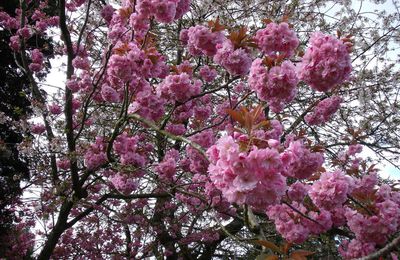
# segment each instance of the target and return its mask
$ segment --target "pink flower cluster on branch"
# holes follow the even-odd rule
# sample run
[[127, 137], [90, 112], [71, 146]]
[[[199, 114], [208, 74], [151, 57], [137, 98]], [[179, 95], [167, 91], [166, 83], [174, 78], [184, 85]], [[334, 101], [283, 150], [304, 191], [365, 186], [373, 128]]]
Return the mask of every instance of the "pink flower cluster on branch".
[[342, 41], [332, 36], [326, 35], [317, 31], [311, 36], [310, 41], [311, 45], [305, 52], [298, 70], [299, 78], [311, 86], [314, 90], [326, 92], [342, 83], [349, 78], [352, 69], [350, 57], [348, 50], [348, 46]]

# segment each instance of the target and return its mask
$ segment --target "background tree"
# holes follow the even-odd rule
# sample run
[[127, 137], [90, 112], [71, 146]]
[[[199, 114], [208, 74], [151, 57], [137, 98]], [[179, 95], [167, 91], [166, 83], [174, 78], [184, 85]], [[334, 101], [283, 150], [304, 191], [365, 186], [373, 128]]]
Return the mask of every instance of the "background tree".
[[[25, 76], [17, 65], [22, 61], [17, 58], [14, 52], [10, 47], [10, 38], [16, 31], [14, 27], [12, 30], [0, 30], [0, 53], [1, 57], [0, 74], [1, 79], [0, 92], [1, 99], [0, 104], [0, 108], [2, 120], [0, 126], [0, 141], [1, 145], [0, 168], [0, 230], [0, 257], [9, 257], [5, 254], [12, 247], [15, 242], [9, 238], [22, 231], [20, 225], [12, 225], [16, 220], [18, 223], [25, 212], [18, 212], [17, 216], [14, 215], [14, 209], [16, 205], [21, 203], [20, 198], [22, 194], [21, 181], [27, 181], [29, 178], [29, 168], [26, 156], [21, 156], [17, 148], [22, 141], [24, 137], [29, 136], [29, 132], [26, 121], [32, 112], [31, 105], [29, 85], [29, 81], [26, 75]], [[43, 53], [47, 57], [51, 57], [52, 53], [51, 45], [51, 40], [40, 36], [27, 42], [30, 48], [34, 46], [47, 46]], [[19, 5], [19, 1], [7, 1], [7, 3], [2, 3], [0, 7], [5, 16], [15, 17], [15, 10]], [[43, 79], [47, 71], [43, 71], [38, 77]], [[45, 65], [49, 66], [48, 61]]]

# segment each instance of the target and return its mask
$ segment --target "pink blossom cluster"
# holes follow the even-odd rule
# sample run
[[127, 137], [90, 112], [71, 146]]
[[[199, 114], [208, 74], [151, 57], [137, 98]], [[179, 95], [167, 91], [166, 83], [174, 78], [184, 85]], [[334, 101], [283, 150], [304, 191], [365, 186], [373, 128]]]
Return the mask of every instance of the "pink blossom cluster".
[[258, 30], [254, 39], [260, 49], [267, 55], [273, 58], [278, 56], [282, 56], [286, 58], [291, 57], [294, 53], [299, 44], [299, 41], [294, 31], [290, 28], [288, 24], [284, 22], [278, 24], [274, 22], [270, 23], [263, 29]]
[[30, 27], [25, 26], [25, 27], [18, 29], [17, 33], [22, 39], [26, 40], [30, 38], [31, 38], [32, 34], [32, 31]]
[[114, 175], [109, 179], [112, 184], [117, 191], [123, 194], [129, 194], [136, 190], [138, 186], [138, 183], [132, 178], [127, 174], [118, 173]]
[[118, 53], [114, 54], [110, 57], [109, 64], [107, 69], [107, 73], [109, 77], [110, 82], [116, 85], [120, 85], [121, 83], [128, 82], [132, 81], [136, 75], [141, 75], [142, 70], [142, 66], [144, 58], [144, 54], [139, 48], [136, 44], [132, 43], [125, 45], [125, 43], [119, 42], [115, 47], [116, 51], [119, 47], [122, 50]]
[[171, 119], [175, 122], [184, 122], [193, 116], [194, 110], [196, 103], [194, 100], [191, 100], [184, 102], [184, 104], [179, 106], [177, 109], [176, 108]]
[[121, 95], [113, 88], [107, 84], [104, 84], [101, 89], [101, 95], [104, 100], [110, 103], [116, 103], [121, 101]]
[[29, 64], [29, 69], [33, 71], [34, 72], [39, 72], [43, 67], [43, 62], [44, 58], [42, 53], [40, 50], [36, 49], [33, 49], [31, 53], [31, 58], [32, 62], [33, 63]]
[[76, 9], [80, 7], [87, 1], [85, 0], [71, 0], [66, 3], [66, 8], [70, 11], [72, 12], [78, 10]]
[[213, 32], [208, 28], [204, 26], [198, 25], [181, 31], [180, 35], [180, 39], [183, 44], [187, 46], [189, 53], [196, 56], [203, 54], [209, 56], [214, 56], [217, 52], [217, 45], [223, 43], [225, 39], [225, 37], [222, 32], [219, 31]]
[[136, 9], [139, 15], [148, 19], [153, 15], [157, 22], [164, 23], [170, 23], [177, 19], [180, 19], [185, 13], [189, 11], [190, 7], [190, 0], [139, 0], [136, 5]]
[[202, 84], [200, 80], [196, 80], [192, 83], [191, 77], [186, 73], [182, 73], [177, 75], [170, 75], [165, 78], [162, 83], [158, 85], [157, 90], [158, 95], [163, 98], [180, 102], [183, 102], [187, 100], [192, 96], [200, 94]]
[[345, 153], [349, 156], [353, 156], [361, 152], [362, 152], [363, 146], [359, 144], [353, 144], [349, 146], [347, 152]]
[[155, 77], [164, 78], [168, 75], [169, 71], [168, 67], [165, 63], [165, 57], [161, 55], [154, 49], [150, 49], [148, 54], [146, 53], [138, 47], [136, 43], [132, 42], [126, 44], [122, 42], [118, 42], [114, 48], [114, 53], [110, 58], [107, 74], [109, 83], [114, 87], [121, 87], [126, 83], [133, 83], [137, 82], [137, 78], [146, 78]]
[[213, 230], [206, 230], [199, 232], [190, 234], [188, 235], [184, 238], [179, 241], [184, 244], [189, 244], [193, 242], [197, 242], [200, 241], [204, 243], [209, 243], [219, 239], [219, 233]]
[[45, 132], [46, 130], [46, 129], [45, 125], [41, 124], [32, 124], [30, 127], [30, 131], [34, 134], [41, 134]]
[[342, 100], [343, 99], [338, 96], [332, 96], [334, 97], [327, 98], [319, 102], [312, 112], [306, 115], [304, 118], [307, 124], [314, 125], [320, 125], [325, 123], [330, 120], [332, 116], [340, 107]]
[[127, 136], [129, 135], [125, 132], [116, 138], [114, 143], [113, 148], [116, 154], [120, 156], [120, 161], [122, 165], [132, 165], [138, 168], [143, 167], [146, 161], [145, 157], [139, 152], [140, 144], [139, 146], [140, 136]]
[[148, 82], [142, 79], [138, 84], [140, 90], [137, 93], [134, 100], [129, 107], [128, 113], [136, 113], [143, 117], [147, 119], [156, 121], [164, 115], [165, 110], [164, 106], [165, 104], [165, 100], [157, 95]]
[[77, 110], [81, 107], [82, 103], [81, 102], [78, 98], [73, 98], [72, 101], [72, 110], [73, 114], [75, 114]]
[[20, 45], [20, 40], [19, 36], [15, 35], [10, 37], [10, 48], [16, 52], [19, 51], [21, 46]]
[[73, 68], [84, 70], [89, 70], [90, 68], [90, 62], [88, 58], [88, 57], [77, 56], [73, 59], [72, 64], [75, 67]]
[[[176, 195], [176, 199], [181, 202], [185, 204], [189, 211], [194, 213], [199, 211], [204, 210], [205, 206], [202, 202], [198, 197], [190, 196], [183, 194], [180, 193]], [[190, 189], [190, 191], [195, 191], [194, 189]]]
[[170, 149], [165, 155], [163, 159], [155, 168], [155, 170], [163, 179], [168, 180], [173, 180], [176, 172], [177, 170], [177, 163], [179, 159], [179, 152], [174, 149]]
[[18, 17], [12, 17], [7, 13], [8, 12], [0, 11], [0, 26], [4, 28], [9, 30], [13, 30], [18, 29], [20, 24], [18, 20], [20, 18]]
[[190, 77], [193, 77], [193, 67], [189, 60], [184, 60], [183, 62], [176, 66], [177, 72], [177, 74], [187, 73]]
[[255, 91], [258, 97], [262, 100], [268, 101], [270, 107], [273, 112], [280, 112], [284, 107], [284, 105], [292, 101], [297, 93], [296, 87], [299, 81], [296, 75], [295, 66], [289, 61], [285, 61], [279, 66], [275, 66], [268, 70], [263, 64], [262, 60], [258, 58], [252, 63], [248, 80], [251, 89]]
[[259, 210], [265, 210], [267, 206], [278, 202], [284, 194], [286, 190], [286, 178], [281, 173], [283, 166], [279, 153], [276, 149], [259, 149], [255, 147], [248, 153], [240, 150], [239, 145], [232, 136], [222, 136], [216, 143], [208, 149], [207, 154], [210, 160], [209, 170], [209, 176], [215, 187], [222, 191], [223, 196], [231, 203], [243, 204], [247, 204]]
[[282, 155], [282, 159], [285, 163], [285, 168], [283, 172], [284, 176], [293, 177], [300, 179], [305, 179], [309, 177], [319, 169], [322, 165], [324, 161], [324, 157], [322, 153], [318, 152], [313, 152], [304, 145], [303, 141], [299, 140], [290, 143], [288, 148], [284, 152]]
[[359, 257], [368, 255], [375, 251], [375, 244], [373, 243], [366, 243], [355, 239], [349, 240], [351, 241], [345, 240], [343, 241], [338, 249], [339, 253], [346, 259], [354, 259]]
[[[206, 95], [194, 101], [195, 104], [193, 110], [194, 117], [200, 124], [204, 124], [210, 117], [213, 111], [213, 107], [211, 101], [211, 97], [210, 95]], [[195, 127], [194, 125], [191, 127]]]
[[58, 115], [62, 113], [63, 111], [61, 106], [55, 103], [48, 105], [48, 108], [51, 114], [56, 115]]
[[392, 190], [390, 186], [386, 184], [381, 185], [377, 190], [377, 178], [375, 173], [370, 176], [366, 175], [360, 181], [356, 183], [356, 187], [353, 191], [352, 195], [357, 197], [360, 193], [371, 198], [368, 204], [364, 204], [363, 208], [355, 207], [355, 209], [348, 207], [345, 208], [345, 215], [349, 229], [355, 234], [355, 238], [349, 241], [344, 241], [339, 249], [340, 253], [347, 259], [355, 258], [367, 255], [375, 251], [377, 246], [384, 246], [389, 237], [397, 231], [400, 225], [400, 193]]
[[[5, 259], [22, 259], [26, 257], [35, 245], [35, 234], [30, 231], [35, 225], [34, 220], [24, 220], [19, 217], [17, 217], [14, 222], [11, 230], [4, 229], [8, 233], [2, 233], [1, 241], [3, 246], [5, 246], [6, 250], [2, 252], [2, 257], [5, 256]], [[4, 223], [2, 217], [1, 219], [3, 224]]]
[[268, 129], [258, 129], [253, 131], [252, 133], [254, 137], [260, 140], [264, 140], [264, 144], [266, 144], [270, 147], [276, 148], [280, 145], [279, 141], [278, 141], [283, 132], [283, 127], [281, 123], [277, 120], [273, 119], [269, 121], [269, 125], [270, 124]]
[[[208, 163], [204, 155], [200, 154], [197, 150], [190, 146], [186, 147], [187, 157], [189, 160], [189, 170], [195, 173], [204, 174], [207, 172]], [[210, 147], [215, 143], [215, 139], [214, 134], [212, 130], [207, 130], [199, 133], [190, 137], [190, 140], [195, 143], [199, 145], [204, 149], [206, 149]]]
[[346, 45], [340, 40], [332, 36], [327, 35], [317, 32], [312, 35], [310, 40], [311, 45], [305, 52], [298, 70], [298, 74], [299, 78], [316, 90], [325, 92], [342, 83], [349, 78], [352, 69], [350, 56]]
[[95, 143], [94, 143], [89, 147], [84, 156], [84, 162], [86, 166], [89, 170], [93, 170], [99, 167], [106, 162], [107, 162], [107, 157], [105, 152], [106, 146], [106, 144], [103, 137], [96, 137]]
[[184, 124], [168, 124], [165, 129], [167, 131], [174, 135], [182, 135], [186, 132], [186, 128]]
[[214, 57], [214, 62], [220, 65], [226, 69], [231, 75], [241, 75], [239, 76], [245, 75], [248, 73], [252, 63], [252, 59], [250, 55], [249, 51], [243, 48], [235, 49], [233, 44], [230, 40], [226, 39], [222, 44], [216, 44], [217, 51]]
[[232, 208], [230, 203], [226, 200], [222, 194], [222, 191], [215, 187], [215, 186], [209, 179], [205, 184], [205, 192], [209, 198], [211, 205], [218, 211], [219, 215], [222, 219], [227, 219], [231, 216], [236, 214], [236, 210], [233, 206]]
[[110, 5], [105, 5], [102, 10], [101, 12], [101, 16], [108, 24], [110, 23], [114, 13], [115, 9]]
[[293, 201], [302, 202], [307, 195], [311, 187], [310, 185], [305, 184], [298, 181], [297, 181], [291, 185], [290, 186], [287, 192], [288, 198]]
[[48, 27], [55, 27], [59, 25], [59, 18], [58, 16], [54, 16], [50, 17], [46, 16], [44, 12], [37, 10], [36, 9], [32, 18], [35, 22], [34, 30], [38, 33], [44, 33]]
[[57, 161], [56, 164], [59, 169], [64, 170], [68, 170], [70, 167], [70, 160], [68, 159], [61, 159]]
[[331, 172], [326, 172], [322, 173], [319, 179], [313, 183], [309, 192], [309, 195], [315, 205], [321, 208], [327, 209], [327, 210], [338, 207], [341, 207], [347, 199], [347, 195], [351, 193], [354, 186], [354, 180], [349, 176], [340, 171], [335, 171]]
[[[329, 230], [332, 226], [331, 214], [328, 211], [321, 209], [319, 213], [312, 211], [308, 211], [304, 205], [293, 201], [290, 207], [284, 204], [280, 204], [269, 206], [267, 210], [267, 214], [270, 219], [274, 221], [277, 230], [288, 242], [297, 243], [303, 243], [312, 234], [316, 235]], [[299, 212], [310, 218], [306, 218], [297, 212]], [[292, 208], [296, 209], [297, 211], [293, 210]]]

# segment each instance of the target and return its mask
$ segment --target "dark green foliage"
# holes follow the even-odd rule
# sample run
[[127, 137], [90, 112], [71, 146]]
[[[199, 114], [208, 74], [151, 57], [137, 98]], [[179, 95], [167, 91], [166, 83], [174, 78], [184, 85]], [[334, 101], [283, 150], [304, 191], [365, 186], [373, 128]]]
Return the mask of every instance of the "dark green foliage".
[[[8, 245], [7, 234], [13, 230], [13, 214], [12, 205], [17, 202], [22, 193], [21, 186], [21, 180], [27, 180], [29, 176], [28, 162], [19, 153], [17, 147], [22, 141], [25, 135], [30, 134], [23, 132], [12, 125], [11, 121], [16, 122], [24, 119], [32, 112], [30, 100], [28, 98], [30, 92], [29, 79], [18, 66], [16, 59], [18, 60], [18, 55], [13, 53], [9, 46], [9, 39], [12, 33], [7, 30], [0, 29], [0, 113], [9, 118], [8, 122], [0, 123], [0, 258], [3, 258]], [[44, 36], [34, 35], [27, 43], [27, 49], [40, 48], [47, 59], [53, 55], [52, 42]], [[0, 2], [0, 10], [7, 12], [11, 16], [15, 16], [15, 8], [19, 5], [19, 1], [11, 0]], [[47, 72], [36, 75], [39, 78], [43, 78]], [[45, 67], [50, 68], [49, 63]]]

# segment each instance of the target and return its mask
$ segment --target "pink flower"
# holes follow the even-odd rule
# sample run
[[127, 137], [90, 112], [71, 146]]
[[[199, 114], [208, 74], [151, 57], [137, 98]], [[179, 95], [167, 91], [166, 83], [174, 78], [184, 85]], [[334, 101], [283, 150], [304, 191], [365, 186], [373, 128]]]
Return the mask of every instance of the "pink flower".
[[356, 239], [352, 239], [350, 242], [346, 240], [344, 240], [338, 249], [339, 253], [346, 259], [353, 259], [368, 255], [375, 251], [375, 243], [368, 243], [362, 242]]
[[167, 76], [161, 84], [157, 87], [157, 91], [159, 96], [167, 98], [181, 102], [185, 101], [191, 97], [200, 93], [201, 91], [201, 85], [202, 85], [201, 81], [197, 80], [192, 83], [190, 76], [186, 73], [175, 75], [171, 75]]
[[221, 44], [216, 45], [217, 51], [214, 57], [214, 62], [222, 66], [232, 75], [244, 75], [248, 73], [251, 65], [252, 61], [250, 54], [245, 49], [241, 48], [235, 50], [233, 45], [230, 40], [226, 40]]
[[63, 160], [58, 160], [56, 163], [58, 168], [64, 170], [68, 170], [70, 167], [70, 160], [66, 159], [61, 159]]
[[107, 85], [103, 85], [101, 91], [102, 98], [106, 101], [111, 103], [115, 103], [120, 102], [120, 96], [117, 91], [113, 88]]
[[210, 178], [213, 183], [222, 193], [227, 200], [232, 203], [243, 204], [247, 204], [258, 210], [265, 210], [267, 206], [278, 202], [284, 194], [286, 190], [286, 179], [279, 173], [282, 169], [282, 165], [279, 154], [275, 149], [260, 149], [254, 148], [248, 154], [239, 151], [239, 146], [230, 135], [220, 138], [215, 145], [211, 146], [207, 152], [211, 162], [208, 170]]
[[108, 160], [105, 152], [106, 146], [102, 137], [96, 137], [96, 141], [89, 148], [86, 152], [84, 156], [84, 161], [86, 166], [89, 170], [93, 170], [99, 167]]
[[72, 92], [76, 92], [80, 90], [80, 85], [78, 81], [74, 75], [71, 79], [67, 80], [66, 85]]
[[164, 109], [165, 103], [165, 99], [159, 97], [153, 92], [151, 87], [147, 81], [141, 81], [140, 85], [142, 86], [142, 90], [137, 93], [135, 100], [128, 109], [128, 113], [137, 113], [143, 117], [150, 120], [156, 120], [160, 118], [160, 117], [164, 115], [165, 107]]
[[294, 177], [300, 179], [305, 179], [309, 177], [321, 167], [324, 161], [324, 158], [322, 153], [315, 152], [315, 154], [306, 148], [302, 141], [295, 141], [291, 142], [288, 148], [281, 156], [285, 166], [285, 171], [282, 173], [286, 176]]
[[167, 180], [172, 180], [177, 170], [177, 161], [179, 157], [179, 153], [178, 151], [173, 149], [173, 150], [168, 151], [164, 157], [163, 161], [158, 164], [155, 168], [156, 172], [163, 178]]
[[108, 23], [110, 23], [111, 20], [114, 12], [114, 8], [110, 5], [105, 5], [102, 10], [101, 13], [102, 18]]
[[363, 146], [359, 144], [353, 144], [349, 146], [347, 152], [346, 152], [348, 156], [352, 156], [358, 153], [362, 152]]
[[[307, 239], [310, 234], [310, 230], [306, 226], [304, 221], [298, 221], [296, 220], [303, 217], [294, 211], [284, 204], [280, 205], [279, 204], [268, 207], [267, 212], [268, 217], [275, 223], [276, 229], [288, 242], [299, 243], [303, 243]], [[306, 210], [304, 206], [296, 203], [292, 203], [292, 206], [304, 214]]]
[[289, 198], [294, 201], [301, 202], [302, 202], [305, 197], [307, 194], [310, 188], [310, 186], [302, 183], [298, 181], [295, 182], [295, 183], [290, 186], [287, 193]]
[[299, 67], [298, 74], [299, 78], [316, 90], [326, 92], [337, 85], [342, 83], [349, 78], [352, 69], [350, 56], [348, 52], [347, 47], [342, 41], [332, 36], [326, 35], [319, 32], [317, 32], [312, 35], [310, 40], [311, 46], [306, 51], [302, 59], [302, 61]]
[[41, 134], [45, 132], [46, 130], [46, 129], [45, 125], [41, 124], [33, 124], [30, 129], [33, 134]]
[[133, 179], [125, 174], [123, 174], [117, 173], [110, 178], [110, 181], [115, 188], [117, 190], [121, 193], [126, 194], [131, 194], [138, 186], [137, 182], [133, 180]]
[[333, 114], [340, 108], [340, 104], [342, 101], [341, 97], [336, 96], [332, 96], [334, 97], [327, 98], [319, 102], [317, 106], [315, 107], [311, 113], [306, 115], [304, 119], [308, 124], [313, 125], [319, 125], [323, 124], [328, 121], [329, 121]]
[[32, 36], [31, 31], [28, 27], [24, 27], [22, 28], [17, 31], [18, 35], [19, 35], [24, 39], [28, 39]]
[[159, 0], [155, 1], [153, 0], [152, 3], [154, 9], [153, 10], [156, 21], [163, 23], [170, 23], [174, 20], [176, 13], [177, 4], [176, 1], [172, 0]]
[[83, 58], [78, 56], [73, 59], [72, 63], [75, 68], [85, 70], [89, 70], [90, 68], [90, 64], [88, 58]]
[[297, 93], [296, 87], [298, 83], [298, 78], [297, 78], [294, 65], [289, 61], [285, 61], [279, 66], [272, 67], [269, 71], [264, 66], [261, 59], [257, 59], [252, 62], [248, 81], [251, 89], [255, 90], [258, 96], [261, 100], [268, 101], [271, 109], [274, 112], [280, 112], [284, 107], [284, 105], [292, 101]]
[[200, 25], [196, 25], [198, 26], [190, 27], [187, 32], [181, 32], [181, 40], [184, 44], [187, 39], [187, 43], [190, 54], [198, 56], [204, 54], [208, 56], [214, 56], [217, 51], [216, 45], [223, 42], [225, 38], [222, 32], [213, 32], [208, 28]]
[[190, 6], [191, 0], [181, 0], [177, 3], [176, 10], [176, 11], [174, 19], [176, 20], [182, 18], [184, 14], [185, 14], [190, 10]]
[[184, 124], [170, 124], [166, 126], [166, 131], [167, 131], [175, 135], [182, 135], [186, 132], [186, 128], [185, 128]]
[[19, 51], [20, 47], [20, 40], [19, 36], [15, 35], [13, 36], [11, 36], [10, 39], [10, 47], [15, 51]]
[[279, 24], [274, 23], [270, 23], [263, 29], [258, 30], [255, 37], [255, 40], [259, 48], [267, 55], [271, 57], [277, 57], [278, 55], [282, 55], [287, 58], [291, 57], [294, 53], [295, 49], [299, 46], [299, 41], [294, 31], [290, 29], [289, 25], [284, 22]]
[[320, 179], [314, 182], [309, 192], [309, 195], [315, 205], [321, 208], [330, 209], [341, 206], [347, 199], [347, 195], [351, 193], [351, 192], [354, 187], [354, 181], [351, 177], [346, 175], [340, 171], [336, 171], [332, 172], [326, 172], [322, 173]]
[[48, 108], [51, 114], [56, 115], [58, 115], [62, 113], [63, 111], [62, 112], [62, 107], [55, 103], [54, 103], [50, 105], [49, 104]]

